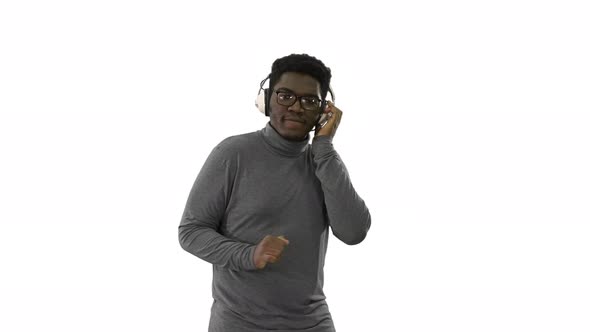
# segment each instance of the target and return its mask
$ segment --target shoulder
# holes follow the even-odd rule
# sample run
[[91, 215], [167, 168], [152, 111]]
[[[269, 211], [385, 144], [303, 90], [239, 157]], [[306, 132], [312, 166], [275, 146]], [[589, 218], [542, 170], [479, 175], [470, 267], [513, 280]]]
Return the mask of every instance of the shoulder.
[[219, 149], [223, 151], [235, 153], [239, 152], [243, 152], [256, 147], [259, 143], [259, 130], [254, 132], [246, 133], [232, 136], [225, 138], [221, 142], [217, 144], [216, 149]]
[[231, 136], [226, 138], [219, 142], [213, 149], [211, 155], [215, 155], [224, 160], [234, 160], [240, 156], [254, 151], [258, 147], [260, 146], [260, 142], [259, 131], [254, 131], [256, 132], [252, 132]]

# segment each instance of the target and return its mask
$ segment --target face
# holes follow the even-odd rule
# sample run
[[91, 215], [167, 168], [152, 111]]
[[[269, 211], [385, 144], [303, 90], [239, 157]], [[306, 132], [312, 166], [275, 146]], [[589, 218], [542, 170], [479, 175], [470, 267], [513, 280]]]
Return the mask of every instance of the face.
[[[286, 139], [296, 141], [304, 140], [308, 134], [313, 128], [321, 111], [313, 111], [305, 110], [301, 105], [301, 100], [297, 100], [293, 105], [289, 106], [280, 105], [277, 101], [278, 96], [276, 92], [271, 91], [270, 106], [270, 122], [272, 126], [280, 135]], [[274, 91], [284, 91], [299, 96], [306, 96], [315, 97], [321, 100], [321, 91], [319, 82], [310, 75], [294, 72], [284, 72], [274, 86]]]

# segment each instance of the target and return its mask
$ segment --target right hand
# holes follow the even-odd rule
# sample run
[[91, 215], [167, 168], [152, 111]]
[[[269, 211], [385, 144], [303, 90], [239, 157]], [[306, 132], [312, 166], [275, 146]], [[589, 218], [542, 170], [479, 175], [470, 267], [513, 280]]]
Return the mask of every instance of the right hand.
[[316, 126], [314, 137], [319, 136], [329, 136], [333, 138], [335, 136], [336, 132], [341, 120], [342, 114], [343, 113], [340, 109], [336, 107], [334, 103], [330, 101], [327, 101], [327, 105], [323, 112], [322, 116], [327, 116], [328, 121], [325, 121], [325, 125], [321, 126]]
[[254, 260], [255, 266], [259, 269], [263, 269], [269, 262], [273, 263], [277, 262], [280, 258], [282, 253], [285, 246], [289, 244], [288, 240], [282, 236], [278, 236], [266, 235], [255, 248], [254, 256]]

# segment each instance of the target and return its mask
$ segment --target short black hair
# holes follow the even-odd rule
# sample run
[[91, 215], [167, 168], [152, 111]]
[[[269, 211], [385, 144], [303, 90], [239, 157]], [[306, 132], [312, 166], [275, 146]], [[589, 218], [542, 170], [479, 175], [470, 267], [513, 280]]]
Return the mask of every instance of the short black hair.
[[271, 90], [284, 72], [296, 72], [309, 75], [316, 79], [320, 84], [321, 94], [321, 98], [325, 99], [330, 86], [330, 81], [332, 76], [330, 68], [324, 65], [322, 61], [314, 57], [307, 54], [293, 54], [277, 59], [273, 62], [271, 72], [269, 76], [269, 86]]

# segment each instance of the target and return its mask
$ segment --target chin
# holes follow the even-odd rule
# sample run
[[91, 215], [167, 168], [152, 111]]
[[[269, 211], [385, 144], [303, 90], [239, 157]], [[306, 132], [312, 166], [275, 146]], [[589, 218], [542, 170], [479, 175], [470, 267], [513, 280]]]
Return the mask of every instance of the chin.
[[290, 130], [286, 130], [284, 129], [279, 132], [282, 137], [288, 140], [295, 141], [301, 141], [305, 139], [307, 135], [307, 134], [305, 131], [304, 133], [298, 132], [294, 132]]
[[288, 140], [295, 141], [300, 141], [305, 140], [311, 128], [307, 128], [307, 126], [304, 128], [290, 128], [286, 126], [284, 121], [278, 120], [276, 121], [271, 121], [271, 126], [284, 138]]

